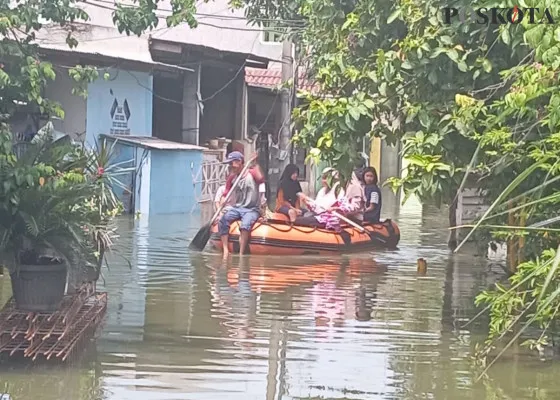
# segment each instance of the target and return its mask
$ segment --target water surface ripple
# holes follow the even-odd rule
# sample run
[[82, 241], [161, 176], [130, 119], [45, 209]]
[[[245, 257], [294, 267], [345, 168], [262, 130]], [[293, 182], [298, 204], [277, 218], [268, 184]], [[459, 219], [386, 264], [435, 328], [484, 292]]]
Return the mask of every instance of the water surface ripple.
[[[391, 213], [401, 226], [402, 240], [398, 250], [337, 257], [235, 257], [224, 264], [217, 254], [190, 254], [187, 246], [200, 224], [200, 216], [167, 216], [121, 220], [118, 255], [112, 255], [102, 288], [109, 292], [110, 304], [103, 332], [90, 353], [69, 368], [40, 366], [29, 369], [21, 366], [3, 367], [0, 376], [0, 393], [5, 385], [13, 399], [80, 400], [268, 399], [509, 399], [560, 399], [554, 378], [559, 366], [528, 359], [509, 358], [500, 364], [489, 383], [475, 383], [469, 359], [475, 341], [483, 334], [461, 326], [473, 315], [473, 297], [498, 277], [472, 250], [450, 258], [446, 245], [445, 213], [413, 204], [401, 209], [388, 201]], [[420, 256], [428, 260], [428, 275], [417, 276], [416, 261]], [[9, 279], [3, 278], [0, 299], [5, 301], [10, 295]]]

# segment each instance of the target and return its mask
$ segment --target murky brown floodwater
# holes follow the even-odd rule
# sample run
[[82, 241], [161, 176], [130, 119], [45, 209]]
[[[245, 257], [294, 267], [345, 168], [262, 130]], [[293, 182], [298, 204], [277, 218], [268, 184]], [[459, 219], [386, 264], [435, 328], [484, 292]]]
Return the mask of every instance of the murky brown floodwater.
[[[450, 258], [446, 246], [445, 212], [423, 210], [413, 203], [400, 210], [386, 201], [384, 215], [393, 215], [402, 228], [400, 250], [335, 258], [237, 257], [223, 265], [219, 256], [189, 254], [186, 246], [200, 225], [199, 218], [184, 216], [153, 217], [150, 221], [123, 220], [119, 247], [133, 265], [132, 271], [119, 257], [114, 257], [105, 285], [111, 299], [104, 329], [91, 354], [71, 367], [4, 367], [0, 372], [0, 391], [8, 392], [14, 400], [65, 400], [110, 399], [120, 400], [247, 399], [549, 399], [560, 399], [560, 387], [556, 384], [560, 366], [525, 358], [507, 358], [494, 368], [490, 384], [475, 383], [469, 360], [474, 341], [482, 338], [480, 327], [460, 328], [474, 314], [473, 299], [478, 290], [494, 281], [498, 275], [471, 252]], [[428, 259], [428, 275], [420, 278], [416, 273], [417, 257]], [[0, 303], [10, 296], [9, 277], [5, 277], [0, 288]]]

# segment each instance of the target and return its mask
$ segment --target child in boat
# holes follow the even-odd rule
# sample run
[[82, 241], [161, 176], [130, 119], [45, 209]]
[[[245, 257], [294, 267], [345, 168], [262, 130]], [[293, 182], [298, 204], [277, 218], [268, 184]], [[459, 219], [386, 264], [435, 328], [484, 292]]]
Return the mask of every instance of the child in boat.
[[[355, 201], [353, 192], [351, 199], [348, 199], [343, 189], [339, 189], [340, 193], [336, 193], [337, 186], [339, 185], [338, 178], [338, 172], [331, 168], [324, 170], [322, 175], [323, 185], [323, 193], [319, 192], [317, 200], [313, 201], [302, 193], [300, 196], [314, 214], [313, 216], [298, 217], [295, 224], [309, 226], [320, 226], [324, 225], [328, 230], [341, 231], [340, 220], [333, 212], [333, 211], [344, 216], [351, 215], [359, 211], [361, 206], [360, 201]], [[328, 183], [329, 173], [336, 181], [330, 188]]]
[[369, 167], [364, 170], [363, 177], [365, 184], [365, 198], [366, 200], [365, 205], [364, 222], [377, 223], [380, 221], [380, 216], [382, 204], [382, 200], [381, 191], [377, 185], [378, 183], [378, 175], [374, 167]]
[[301, 186], [298, 180], [299, 168], [294, 164], [290, 164], [286, 166], [280, 179], [277, 194], [275, 212], [283, 214], [289, 217], [292, 224], [296, 219], [297, 217], [303, 214], [300, 199], [297, 194], [302, 192]]
[[[310, 208], [310, 203], [314, 203], [314, 205], [319, 207], [322, 209], [327, 209], [331, 207], [340, 199], [344, 198], [344, 190], [340, 187], [340, 183], [338, 179], [339, 175], [337, 171], [330, 167], [326, 167], [322, 172], [321, 179], [322, 187], [317, 194], [315, 200], [312, 199], [302, 193], [299, 196], [302, 202]], [[302, 218], [310, 217], [307, 215], [304, 217], [298, 217], [298, 221]], [[329, 183], [329, 177], [331, 180]], [[316, 214], [313, 211], [312, 214]]]
[[[326, 167], [322, 172], [322, 180], [321, 178], [322, 187], [316, 195], [315, 204], [319, 206], [324, 208], [328, 208], [334, 205], [337, 201], [343, 197], [345, 193], [341, 187], [340, 189], [339, 175], [338, 171], [331, 167]], [[331, 182], [329, 182], [329, 178], [331, 178]]]
[[352, 174], [351, 180], [348, 185], [346, 190], [345, 195], [348, 201], [352, 206], [353, 211], [348, 214], [347, 217], [355, 222], [360, 223], [364, 220], [364, 215], [365, 203], [366, 203], [364, 186], [362, 182], [359, 177], [361, 170], [359, 169], [355, 169]]

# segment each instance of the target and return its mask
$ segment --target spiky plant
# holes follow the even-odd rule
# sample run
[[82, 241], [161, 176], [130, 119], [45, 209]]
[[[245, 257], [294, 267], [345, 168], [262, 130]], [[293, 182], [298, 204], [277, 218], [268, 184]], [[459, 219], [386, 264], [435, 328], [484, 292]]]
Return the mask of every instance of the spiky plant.
[[0, 223], [0, 256], [12, 271], [23, 263], [36, 264], [66, 261], [70, 267], [94, 266], [98, 272], [103, 264], [104, 256], [115, 237], [114, 217], [120, 213], [122, 206], [113, 193], [114, 178], [111, 172], [122, 172], [110, 164], [110, 152], [104, 149], [98, 153], [75, 146], [66, 140], [53, 141], [51, 136], [47, 134], [37, 138], [19, 158], [14, 152], [10, 135], [5, 134], [0, 137]]

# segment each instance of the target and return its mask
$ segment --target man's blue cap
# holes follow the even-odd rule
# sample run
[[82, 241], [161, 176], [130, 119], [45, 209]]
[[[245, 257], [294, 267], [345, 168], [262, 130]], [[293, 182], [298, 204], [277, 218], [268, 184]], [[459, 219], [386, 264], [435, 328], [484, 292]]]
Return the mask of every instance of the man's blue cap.
[[226, 163], [230, 163], [234, 161], [244, 161], [244, 157], [242, 153], [237, 151], [233, 151], [227, 155], [226, 161], [223, 162]]

